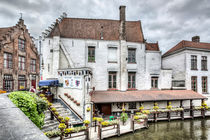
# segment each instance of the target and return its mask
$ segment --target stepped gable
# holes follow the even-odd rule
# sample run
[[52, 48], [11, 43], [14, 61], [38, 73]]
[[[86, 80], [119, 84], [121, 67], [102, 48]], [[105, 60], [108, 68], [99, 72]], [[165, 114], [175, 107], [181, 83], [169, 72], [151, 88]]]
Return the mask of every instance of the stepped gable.
[[[52, 37], [58, 35], [64, 38], [71, 38], [84, 39], [88, 39], [101, 40], [101, 32], [103, 35], [103, 40], [119, 40], [119, 30], [120, 22], [119, 20], [99, 19], [94, 19], [74, 18], [63, 18], [54, 28], [48, 35], [48, 37]], [[140, 21], [126, 21], [126, 40], [129, 42], [143, 42], [144, 40], [143, 34]]]

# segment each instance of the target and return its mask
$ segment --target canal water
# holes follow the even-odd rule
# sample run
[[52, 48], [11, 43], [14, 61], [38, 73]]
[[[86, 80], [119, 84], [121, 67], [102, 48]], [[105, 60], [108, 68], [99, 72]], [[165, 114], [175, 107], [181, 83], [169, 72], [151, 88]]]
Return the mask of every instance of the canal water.
[[168, 122], [164, 122], [150, 123], [148, 129], [144, 129], [136, 131], [133, 135], [133, 133], [123, 135], [119, 137], [115, 137], [108, 139], [111, 140], [207, 140], [209, 139], [210, 140], [210, 118], [206, 119], [199, 119], [180, 121], [180, 120]]

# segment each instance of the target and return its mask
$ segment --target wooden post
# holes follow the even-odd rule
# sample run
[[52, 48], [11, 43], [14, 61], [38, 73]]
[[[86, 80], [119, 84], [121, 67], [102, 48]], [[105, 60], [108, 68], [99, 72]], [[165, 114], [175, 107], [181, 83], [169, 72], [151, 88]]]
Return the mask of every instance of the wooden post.
[[119, 137], [120, 135], [120, 124], [117, 124], [117, 133]]
[[171, 116], [171, 112], [168, 112], [168, 120], [170, 123]]
[[86, 129], [86, 140], [89, 140], [89, 128], [87, 124]]
[[134, 131], [134, 120], [133, 116], [135, 115], [131, 114], [130, 121], [131, 119], [130, 124], [131, 122], [131, 128], [134, 134], [135, 129]]
[[[169, 122], [170, 120], [170, 112], [167, 112], [167, 116]], [[169, 106], [169, 101], [167, 101], [167, 106]]]
[[54, 116], [52, 112], [50, 110], [50, 114], [51, 120], [54, 120]]
[[[155, 111], [154, 116], [154, 122], [157, 122], [157, 113]], [[153, 106], [155, 106], [156, 102], [155, 101]]]
[[194, 118], [193, 105], [192, 100], [191, 99], [190, 102], [190, 115], [192, 118], [193, 120]]
[[144, 125], [147, 129], [148, 127], [148, 118], [145, 118], [144, 121]]
[[[204, 119], [205, 117], [205, 108], [203, 108], [205, 107], [201, 108], [201, 114]], [[201, 101], [201, 105], [202, 107], [204, 103], [204, 99], [202, 99]]]
[[96, 133], [96, 131], [97, 123], [96, 125], [97, 121], [95, 119], [94, 123], [95, 131]]
[[101, 140], [102, 139], [101, 135], [102, 136], [101, 132], [102, 134], [101, 129], [101, 124], [99, 122], [98, 127], [98, 139]]
[[[183, 121], [184, 119], [184, 110], [182, 111], [180, 111], [180, 116], [182, 119]], [[180, 108], [183, 108], [183, 100], [180, 100]]]

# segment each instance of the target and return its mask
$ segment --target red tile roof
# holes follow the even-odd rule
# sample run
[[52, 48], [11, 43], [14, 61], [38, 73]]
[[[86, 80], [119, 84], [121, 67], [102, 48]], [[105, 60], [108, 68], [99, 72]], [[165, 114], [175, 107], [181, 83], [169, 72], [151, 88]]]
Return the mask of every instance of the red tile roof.
[[160, 51], [159, 48], [159, 44], [157, 43], [146, 43], [146, 50], [156, 51]]
[[92, 99], [91, 97], [92, 102], [97, 103], [103, 103], [122, 102], [130, 102], [149, 101], [163, 101], [182, 100], [187, 100], [192, 99], [196, 100], [201, 99], [205, 99], [207, 98], [198, 93], [191, 90], [143, 90], [141, 91], [128, 91], [124, 92], [118, 91], [96, 91], [92, 93]]
[[[60, 35], [61, 37], [68, 38], [73, 38], [90, 39], [101, 40], [101, 31], [103, 34], [103, 40], [119, 40], [119, 31], [120, 21], [118, 20], [98, 19], [92, 19], [74, 18], [64, 18], [58, 25], [58, 29], [56, 29], [57, 25], [49, 34], [48, 37], [52, 37], [56, 35]], [[130, 42], [143, 42], [144, 40], [143, 34], [140, 21], [126, 21], [126, 40]]]
[[181, 42], [180, 42], [175, 46], [168, 51], [162, 56], [165, 57], [171, 54], [172, 54], [177, 51], [183, 49], [189, 48], [206, 49], [210, 50], [210, 43], [197, 42], [189, 41], [182, 40]]

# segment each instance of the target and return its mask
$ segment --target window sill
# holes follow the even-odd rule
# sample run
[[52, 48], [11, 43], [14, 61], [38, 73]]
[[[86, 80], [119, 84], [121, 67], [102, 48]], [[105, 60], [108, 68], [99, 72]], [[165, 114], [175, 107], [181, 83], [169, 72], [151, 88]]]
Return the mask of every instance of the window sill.
[[128, 64], [138, 64], [135, 62], [128, 62]]
[[136, 91], [138, 89], [134, 88], [128, 88], [127, 91]]
[[94, 61], [88, 61], [88, 63], [97, 63]]
[[208, 71], [208, 69], [203, 69], [200, 71]]
[[117, 61], [108, 61], [108, 63], [117, 63]]
[[193, 70], [197, 71], [199, 69], [190, 69]]
[[108, 91], [117, 91], [119, 89], [113, 88], [109, 88]]
[[210, 93], [206, 92], [205, 93], [201, 93], [207, 95]]

